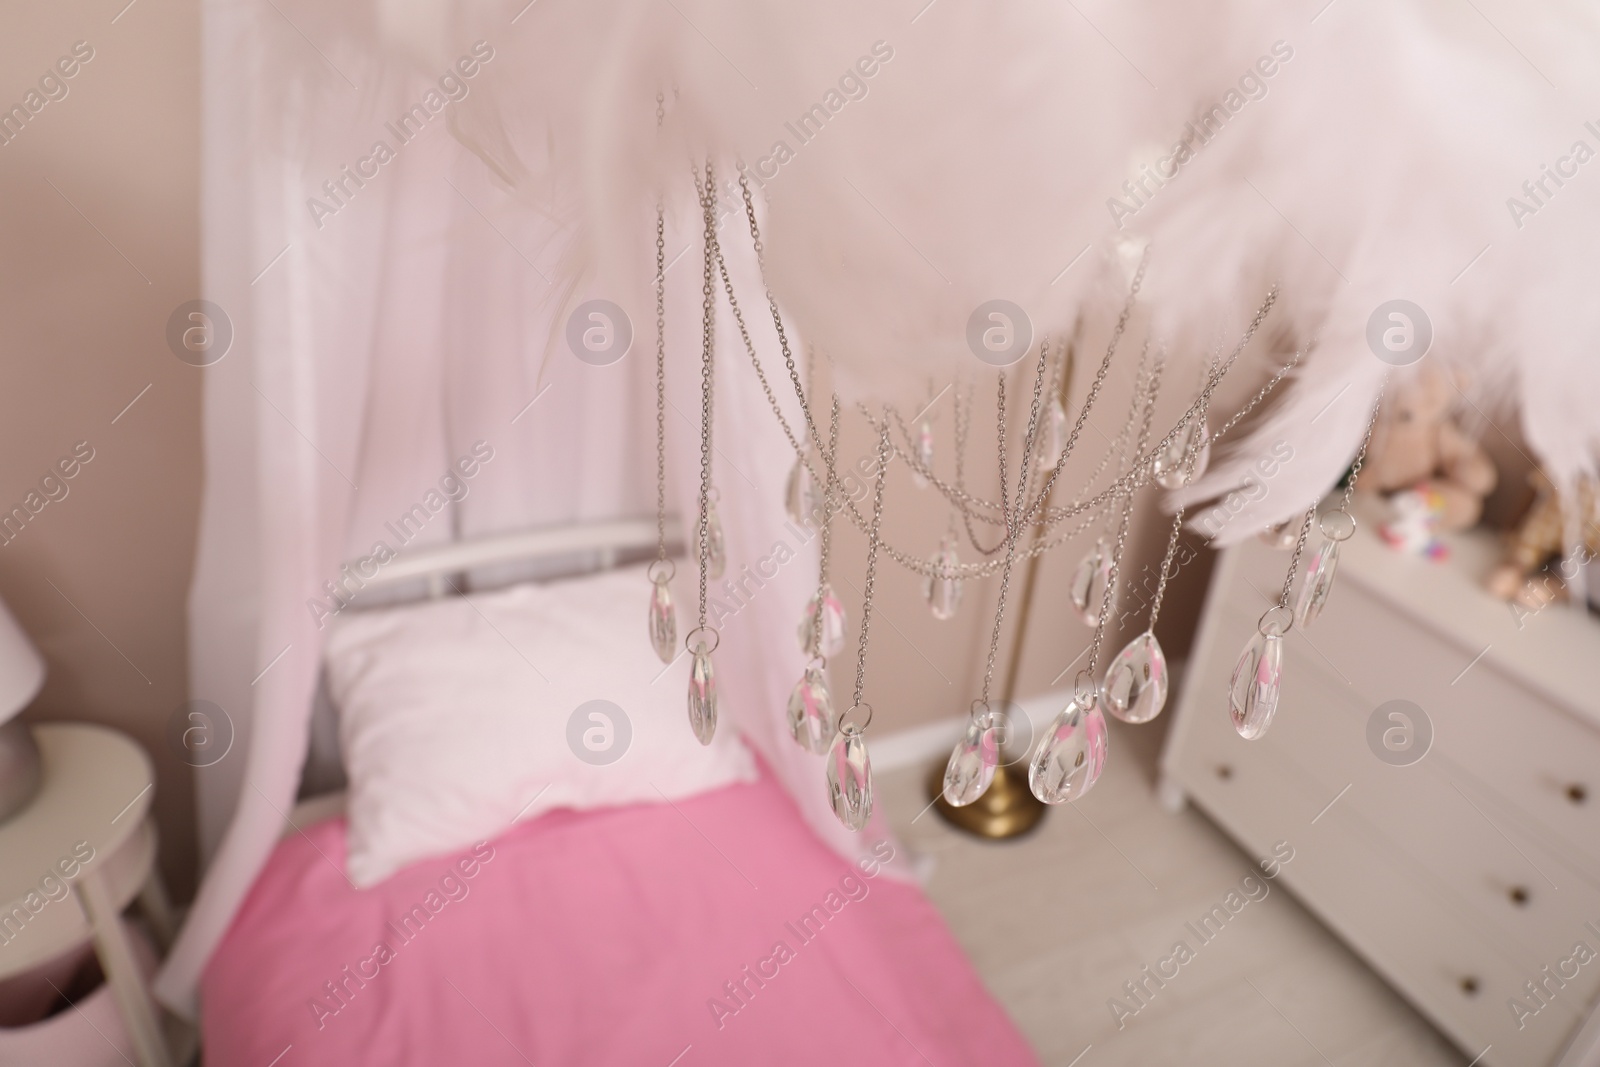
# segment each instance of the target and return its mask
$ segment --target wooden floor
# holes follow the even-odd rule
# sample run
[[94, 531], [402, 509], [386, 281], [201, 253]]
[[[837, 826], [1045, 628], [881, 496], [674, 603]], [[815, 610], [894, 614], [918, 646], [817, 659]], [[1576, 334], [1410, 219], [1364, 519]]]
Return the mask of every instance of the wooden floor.
[[[1466, 1067], [1469, 1058], [1458, 1052], [1284, 890], [1270, 883], [1263, 899], [1244, 905], [1210, 942], [1202, 943], [1188, 928], [1259, 867], [1192, 806], [1176, 817], [1159, 807], [1152, 790], [1155, 732], [1113, 724], [1110, 761], [1100, 782], [1081, 802], [1053, 810], [1033, 836], [1011, 844], [980, 843], [949, 828], [925, 804], [922, 768], [881, 775], [877, 792], [903, 842], [933, 870], [925, 889], [947, 919], [987, 984], [1050, 1067], [1150, 1067], [1172, 1064], [1239, 1067]], [[1178, 940], [1186, 941], [1194, 957], [1140, 1004], [1122, 988], [1172, 952]], [[1114, 996], [1138, 1013], [1118, 1019], [1107, 1003]]]

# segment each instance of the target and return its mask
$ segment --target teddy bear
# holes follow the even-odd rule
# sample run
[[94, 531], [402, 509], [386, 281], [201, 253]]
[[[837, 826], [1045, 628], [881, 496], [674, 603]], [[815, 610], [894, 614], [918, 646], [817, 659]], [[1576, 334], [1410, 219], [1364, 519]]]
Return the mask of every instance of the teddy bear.
[[[1509, 534], [1502, 560], [1489, 574], [1484, 584], [1491, 594], [1534, 612], [1550, 602], [1567, 600], [1564, 581], [1574, 577], [1573, 566], [1591, 561], [1600, 551], [1600, 494], [1593, 480], [1585, 478], [1578, 480], [1575, 515], [1570, 494], [1564, 497], [1544, 473], [1536, 470], [1529, 474], [1529, 482], [1535, 493], [1534, 501], [1514, 531]], [[1563, 554], [1570, 521], [1580, 519], [1576, 552], [1543, 574], [1539, 572]]]
[[1437, 533], [1463, 530], [1478, 522], [1484, 499], [1495, 486], [1498, 475], [1490, 457], [1478, 443], [1464, 434], [1449, 414], [1456, 387], [1446, 371], [1430, 365], [1395, 387], [1383, 403], [1358, 484], [1358, 490], [1388, 497], [1392, 517], [1379, 531], [1394, 546], [1439, 558], [1445, 554]]

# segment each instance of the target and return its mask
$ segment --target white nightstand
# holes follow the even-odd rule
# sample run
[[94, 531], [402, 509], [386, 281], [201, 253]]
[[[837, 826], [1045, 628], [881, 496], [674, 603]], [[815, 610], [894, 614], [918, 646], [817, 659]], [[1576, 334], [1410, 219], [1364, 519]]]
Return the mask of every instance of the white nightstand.
[[142, 749], [124, 735], [98, 725], [54, 723], [33, 727], [42, 754], [43, 770], [40, 791], [28, 806], [0, 826], [0, 955], [0, 979], [20, 974], [91, 939], [142, 1067], [172, 1067], [175, 1061], [164, 1037], [158, 1015], [118, 916], [137, 896], [159, 940], [171, 938], [172, 918], [155, 863], [157, 839], [150, 813], [154, 782], [151, 764]]

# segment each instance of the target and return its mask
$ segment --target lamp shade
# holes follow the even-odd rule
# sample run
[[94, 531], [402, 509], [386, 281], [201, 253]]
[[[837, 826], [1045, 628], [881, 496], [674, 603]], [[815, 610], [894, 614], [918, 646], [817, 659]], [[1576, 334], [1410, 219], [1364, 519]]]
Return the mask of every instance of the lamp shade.
[[8, 721], [23, 709], [39, 691], [45, 676], [44, 660], [4, 604], [0, 601], [0, 722]]

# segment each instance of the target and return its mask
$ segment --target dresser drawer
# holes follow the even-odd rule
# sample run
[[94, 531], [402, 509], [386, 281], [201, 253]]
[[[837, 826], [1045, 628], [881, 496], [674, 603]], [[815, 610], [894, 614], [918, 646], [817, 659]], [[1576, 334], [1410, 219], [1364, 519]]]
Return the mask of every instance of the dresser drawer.
[[[1600, 919], [1600, 890], [1567, 861], [1569, 855], [1550, 851], [1507, 816], [1503, 803], [1486, 786], [1444, 759], [1444, 737], [1419, 762], [1397, 767], [1379, 760], [1368, 746], [1367, 727], [1371, 709], [1292, 641], [1285, 654], [1286, 676], [1294, 679], [1293, 694], [1264, 739], [1240, 744], [1262, 747], [1262, 758], [1293, 768], [1297, 779], [1318, 784], [1325, 804], [1338, 797], [1334, 810], [1342, 809], [1364, 835], [1390, 852], [1389, 864], [1415, 881], [1418, 889], [1474, 926], [1484, 938], [1523, 968], [1525, 978], [1536, 976], [1542, 966], [1568, 957], [1576, 940], [1595, 942], [1584, 923]], [[1600, 963], [1581, 968], [1564, 995], [1588, 1003], [1600, 989]]]
[[[1495, 793], [1543, 837], [1548, 848], [1568, 855], [1600, 881], [1600, 732], [1501, 673], [1491, 651], [1472, 664], [1481, 649], [1460, 650], [1387, 609], [1381, 599], [1357, 581], [1348, 581], [1337, 587], [1326, 610], [1308, 632], [1291, 631], [1288, 649], [1301, 651], [1310, 665], [1335, 676], [1368, 713], [1379, 704], [1395, 698], [1413, 701], [1430, 716], [1437, 752]], [[1293, 673], [1286, 675], [1286, 693], [1300, 684]]]
[[[1480, 1063], [1490, 1065], [1550, 1064], [1578, 1022], [1585, 1001], [1572, 983], [1519, 1029], [1507, 1003], [1532, 975], [1523, 960], [1506, 953], [1460, 908], [1441, 907], [1433, 891], [1397, 858], [1397, 847], [1375, 835], [1362, 815], [1344, 805], [1349, 795], [1326, 807], [1337, 791], [1265, 741], [1248, 743], [1236, 735], [1221, 711], [1196, 721], [1167, 765], [1196, 803], [1253, 853], [1269, 854], [1275, 841], [1289, 841], [1296, 858], [1282, 869], [1281, 881], [1343, 936], [1347, 942], [1473, 1056], [1492, 1045]], [[1194, 678], [1197, 684], [1217, 680], [1214, 676]], [[1582, 970], [1600, 969], [1600, 960]]]
[[[1492, 789], [1529, 831], [1600, 883], [1600, 726], [1550, 701], [1535, 683], [1522, 685], [1500, 665], [1501, 655], [1518, 643], [1544, 640], [1539, 618], [1520, 631], [1510, 624], [1493, 630], [1493, 639], [1469, 648], [1441, 638], [1421, 620], [1395, 608], [1358, 568], [1343, 565], [1327, 607], [1309, 630], [1291, 629], [1286, 648], [1301, 648], [1316, 667], [1334, 677], [1367, 705], [1367, 711], [1390, 699], [1409, 699], [1427, 711], [1435, 730], [1435, 742], [1448, 760]], [[1220, 643], [1226, 667], [1214, 688], [1225, 709], [1227, 675], [1261, 613], [1276, 602], [1290, 555], [1249, 542], [1230, 553], [1207, 610], [1229, 607], [1249, 620], [1235, 640]], [[1285, 675], [1285, 710], [1290, 706], [1300, 685], [1296, 670]], [[1600, 707], [1600, 688], [1587, 696], [1592, 709]], [[1600, 627], [1590, 657], [1600, 660]], [[1416, 561], [1416, 567], [1440, 567]]]

